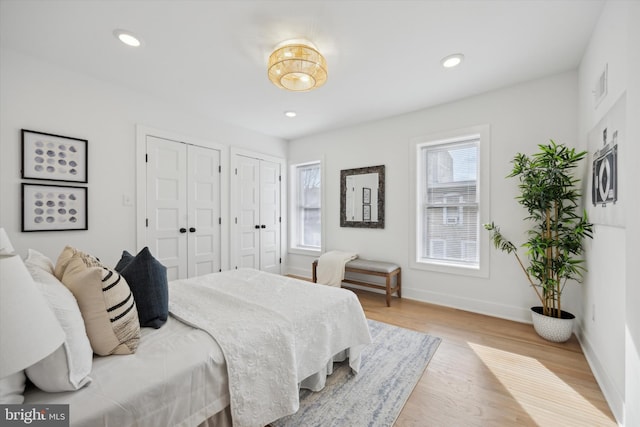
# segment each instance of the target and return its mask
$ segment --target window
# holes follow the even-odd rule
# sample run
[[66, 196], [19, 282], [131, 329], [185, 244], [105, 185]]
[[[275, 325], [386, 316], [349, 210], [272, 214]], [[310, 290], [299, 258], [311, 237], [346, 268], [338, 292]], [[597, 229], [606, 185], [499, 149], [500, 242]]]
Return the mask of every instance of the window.
[[293, 248], [320, 251], [322, 231], [321, 222], [321, 165], [319, 161], [302, 164], [293, 165], [292, 198], [292, 226], [291, 247]]
[[412, 148], [415, 152], [414, 177], [415, 219], [412, 221], [416, 238], [411, 266], [416, 268], [463, 274], [484, 276], [488, 274], [487, 267], [488, 263], [485, 249], [488, 245], [482, 224], [488, 220], [488, 177], [488, 126], [483, 126], [448, 134], [443, 137], [423, 138], [412, 140]]

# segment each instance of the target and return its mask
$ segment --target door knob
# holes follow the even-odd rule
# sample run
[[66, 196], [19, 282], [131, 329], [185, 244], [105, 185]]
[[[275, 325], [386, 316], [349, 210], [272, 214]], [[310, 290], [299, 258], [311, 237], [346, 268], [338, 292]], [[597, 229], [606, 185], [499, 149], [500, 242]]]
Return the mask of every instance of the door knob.
[[186, 233], [187, 229], [186, 231], [186, 228], [180, 228], [179, 231], [181, 233]]
[[189, 227], [189, 232], [196, 232], [196, 228], [192, 227], [190, 229]]
[[260, 227], [260, 225], [255, 225], [255, 229], [259, 229]]
[[263, 224], [262, 226], [261, 224], [261, 228], [265, 229], [266, 227], [267, 226]]

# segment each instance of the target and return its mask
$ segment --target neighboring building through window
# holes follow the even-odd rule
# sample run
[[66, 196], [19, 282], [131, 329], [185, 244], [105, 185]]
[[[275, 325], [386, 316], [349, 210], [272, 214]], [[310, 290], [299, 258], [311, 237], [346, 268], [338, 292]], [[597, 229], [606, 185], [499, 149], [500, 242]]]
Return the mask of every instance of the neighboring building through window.
[[488, 127], [481, 127], [482, 131], [475, 133], [462, 132], [457, 136], [431, 140], [426, 138], [413, 142], [416, 156], [415, 171], [415, 204], [416, 208], [415, 227], [416, 240], [413, 267], [451, 272], [459, 272], [464, 269], [464, 274], [486, 275], [487, 263], [483, 256], [483, 243], [487, 239], [481, 224], [488, 219], [488, 189], [481, 186], [488, 184], [488, 171], [483, 170], [483, 159], [488, 159]]
[[321, 248], [321, 238], [322, 234], [321, 219], [321, 166], [320, 162], [311, 162], [292, 166], [294, 180], [292, 183], [292, 207], [293, 205], [291, 247], [293, 248], [319, 251]]

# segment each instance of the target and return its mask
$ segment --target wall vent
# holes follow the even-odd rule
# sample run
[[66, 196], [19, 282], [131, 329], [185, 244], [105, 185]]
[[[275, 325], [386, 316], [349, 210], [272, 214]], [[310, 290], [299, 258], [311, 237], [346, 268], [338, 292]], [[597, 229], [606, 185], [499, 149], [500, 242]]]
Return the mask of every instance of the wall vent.
[[604, 70], [602, 72], [599, 76], [594, 86], [593, 92], [594, 96], [594, 107], [595, 109], [606, 96], [608, 91], [608, 64], [605, 64]]

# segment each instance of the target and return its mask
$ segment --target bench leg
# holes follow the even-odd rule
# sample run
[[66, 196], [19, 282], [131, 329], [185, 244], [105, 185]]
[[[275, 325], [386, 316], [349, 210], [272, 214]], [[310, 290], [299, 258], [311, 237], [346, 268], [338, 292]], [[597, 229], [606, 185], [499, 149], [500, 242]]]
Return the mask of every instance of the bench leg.
[[396, 281], [397, 293], [398, 298], [401, 298], [401, 271], [399, 271], [396, 277]]
[[317, 261], [314, 261], [312, 264], [312, 279], [313, 283], [317, 283], [317, 263], [318, 265]]
[[391, 303], [391, 276], [392, 275], [388, 274], [386, 276], [386, 303], [387, 307], [390, 307]]

